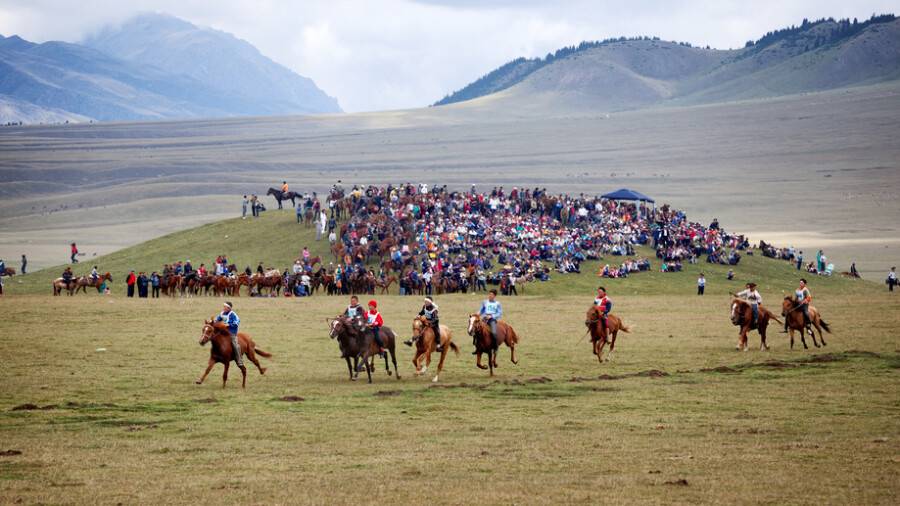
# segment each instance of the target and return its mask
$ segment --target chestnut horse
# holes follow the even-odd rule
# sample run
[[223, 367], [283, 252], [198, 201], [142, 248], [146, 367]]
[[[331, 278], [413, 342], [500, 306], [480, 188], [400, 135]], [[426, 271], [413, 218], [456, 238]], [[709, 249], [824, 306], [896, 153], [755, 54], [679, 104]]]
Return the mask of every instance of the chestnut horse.
[[605, 327], [603, 324], [601, 308], [597, 306], [592, 306], [587, 310], [585, 323], [590, 333], [593, 353], [597, 356], [599, 362], [603, 363], [602, 351], [606, 344], [609, 343], [610, 349], [606, 361], [611, 360], [614, 350], [617, 335], [619, 331], [630, 333], [630, 328], [624, 325], [623, 321], [618, 317], [613, 314], [608, 314]]
[[[435, 333], [430, 321], [423, 316], [418, 316], [413, 321], [412, 329], [413, 333], [413, 339], [416, 344], [416, 350], [413, 362], [417, 376], [426, 373], [428, 367], [431, 363], [431, 354], [436, 351], [436, 346]], [[442, 349], [438, 365], [437, 372], [431, 382], [438, 382], [440, 373], [442, 372], [445, 359], [450, 348], [459, 356], [460, 351], [456, 344], [452, 342], [452, 333], [450, 329], [444, 325], [440, 325], [440, 341]], [[424, 356], [425, 366], [420, 365]]]
[[[477, 357], [476, 362], [476, 366], [481, 369], [490, 369], [490, 376], [494, 376], [494, 368], [498, 367], [496, 359], [498, 348], [494, 347], [490, 325], [481, 319], [480, 315], [476, 314], [469, 314], [468, 334], [473, 337]], [[518, 362], [515, 356], [515, 348], [520, 339], [518, 335], [512, 327], [507, 323], [503, 321], [497, 321], [497, 347], [501, 344], [506, 344], [510, 349], [510, 359], [513, 364], [517, 364]], [[483, 352], [488, 354], [488, 366], [482, 365], [481, 361]]]
[[381, 289], [381, 294], [385, 294], [389, 293], [389, 289], [393, 283], [397, 282], [396, 276], [390, 275], [383, 280], [379, 279], [375, 281], [375, 286]]
[[107, 272], [100, 276], [95, 280], [89, 276], [82, 276], [73, 281], [74, 287], [74, 293], [78, 293], [79, 290], [86, 294], [86, 288], [90, 286], [94, 288], [99, 292], [102, 284], [106, 281], [113, 282], [111, 273]]
[[[351, 381], [357, 381], [360, 367], [360, 357], [365, 365], [369, 383], [373, 383], [371, 374], [374, 367], [374, 362], [373, 358], [378, 352], [373, 333], [365, 328], [355, 323], [348, 317], [343, 315], [325, 321], [329, 323], [330, 337], [337, 340], [342, 354], [347, 364]], [[396, 359], [396, 335], [389, 327], [383, 326], [379, 334], [384, 344], [384, 348], [390, 356], [397, 379], [401, 379]], [[384, 356], [386, 371], [389, 377], [392, 373], [387, 356]], [[351, 366], [351, 357], [353, 361]]]
[[70, 296], [74, 294], [75, 289], [77, 281], [74, 277], [68, 287], [62, 277], [53, 280], [51, 284], [53, 291], [53, 295], [56, 296], [61, 295], [62, 291], [66, 290]]
[[[821, 347], [816, 340], [815, 332], [804, 325], [804, 318], [802, 313], [791, 297], [785, 297], [783, 301], [782, 312], [782, 316], [786, 318], [790, 340], [791, 349], [793, 349], [794, 343], [794, 332], [799, 330], [801, 339], [804, 349], [808, 349], [804, 334], [808, 331], [811, 336], [816, 347]], [[824, 339], [823, 328], [826, 332], [831, 333], [830, 327], [822, 318], [814, 306], [810, 305], [808, 309], [810, 324], [818, 330], [822, 346], [828, 346]]]
[[[202, 347], [208, 342], [212, 343], [208, 366], [202, 376], [196, 381], [197, 385], [202, 384], [216, 363], [222, 363], [224, 367], [222, 388], [226, 385], [230, 363], [234, 358], [232, 343], [227, 324], [223, 322], [214, 322], [214, 318], [205, 321], [199, 343]], [[267, 368], [263, 368], [256, 357], [256, 353], [267, 358], [272, 358], [271, 354], [257, 347], [254, 341], [246, 333], [240, 332], [237, 335], [242, 354], [258, 367], [261, 375], [265, 374]], [[240, 366], [242, 377], [242, 388], [246, 388], [246, 379], [247, 371], [245, 366]]]
[[0, 271], [0, 276], [5, 276], [3, 275], [10, 277], [14, 276], [16, 274], [16, 270], [14, 268], [10, 267], [6, 267], [1, 273]]
[[739, 341], [736, 347], [737, 350], [747, 351], [749, 348], [747, 335], [750, 331], [755, 329], [759, 333], [761, 341], [760, 347], [760, 351], [765, 351], [769, 349], [766, 341], [767, 337], [766, 333], [769, 322], [773, 320], [778, 323], [782, 323], [775, 315], [761, 305], [758, 308], [758, 321], [755, 327], [752, 323], [752, 308], [749, 303], [741, 299], [733, 298], [731, 308], [731, 320], [734, 326], [740, 326], [739, 337]]

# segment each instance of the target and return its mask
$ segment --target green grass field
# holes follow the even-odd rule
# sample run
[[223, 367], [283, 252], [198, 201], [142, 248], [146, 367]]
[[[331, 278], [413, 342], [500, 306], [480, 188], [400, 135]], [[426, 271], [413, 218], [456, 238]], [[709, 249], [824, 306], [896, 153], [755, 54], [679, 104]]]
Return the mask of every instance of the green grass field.
[[[510, 504], [587, 503], [895, 504], [900, 490], [900, 301], [877, 284], [839, 279], [811, 279], [815, 303], [834, 329], [824, 349], [789, 349], [786, 336], [771, 331], [769, 352], [735, 352], [736, 330], [728, 321], [730, 285], [721, 269], [702, 264], [682, 274], [647, 273], [607, 282], [619, 314], [634, 331], [620, 336], [613, 361], [599, 365], [584, 340], [583, 318], [598, 280], [592, 274], [557, 276], [550, 283], [529, 285], [526, 296], [501, 298], [508, 320], [522, 335], [519, 365], [512, 365], [504, 348], [494, 379], [475, 367], [464, 323], [481, 299], [472, 293], [439, 297], [443, 322], [451, 326], [463, 354], [449, 357], [439, 384], [413, 374], [411, 349], [399, 347], [401, 381], [378, 371], [373, 384], [351, 382], [324, 320], [347, 305], [343, 297], [274, 300], [243, 297], [234, 300], [244, 330], [273, 355], [266, 377], [250, 370], [245, 392], [233, 370], [227, 389], [221, 389], [221, 365], [201, 387], [194, 384], [206, 365], [209, 349], [197, 345], [203, 319], [220, 310], [220, 298], [130, 300], [121, 296], [125, 269], [149, 269], [188, 255], [196, 264], [224, 251], [239, 265], [261, 261], [281, 266], [312, 240], [284, 214], [271, 213], [257, 224], [236, 219], [169, 236], [97, 260], [117, 278], [114, 296], [50, 297], [49, 282], [55, 270], [7, 280], [8, 294], [0, 299], [0, 352], [5, 359], [0, 385], [0, 503], [177, 503], [336, 504], [359, 503]], [[785, 263], [754, 257], [741, 262], [736, 277], [758, 281], [767, 306], [776, 305], [798, 277]], [[418, 297], [378, 297], [387, 324], [408, 337]], [[706, 297], [693, 295], [697, 267], [704, 269], [710, 282]]]

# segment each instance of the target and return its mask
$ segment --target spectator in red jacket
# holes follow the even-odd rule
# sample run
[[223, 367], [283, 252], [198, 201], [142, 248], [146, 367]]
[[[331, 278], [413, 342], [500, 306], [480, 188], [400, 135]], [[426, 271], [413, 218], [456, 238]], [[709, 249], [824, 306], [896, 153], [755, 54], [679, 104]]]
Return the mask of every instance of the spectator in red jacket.
[[137, 278], [134, 271], [132, 269], [126, 279], [127, 289], [127, 297], [134, 297], [135, 287], [136, 282]]
[[380, 331], [383, 324], [383, 319], [377, 308], [377, 302], [371, 299], [368, 303], [368, 312], [366, 313], [367, 325], [373, 332], [375, 343], [377, 344], [380, 356], [384, 354], [384, 344], [380, 337]]

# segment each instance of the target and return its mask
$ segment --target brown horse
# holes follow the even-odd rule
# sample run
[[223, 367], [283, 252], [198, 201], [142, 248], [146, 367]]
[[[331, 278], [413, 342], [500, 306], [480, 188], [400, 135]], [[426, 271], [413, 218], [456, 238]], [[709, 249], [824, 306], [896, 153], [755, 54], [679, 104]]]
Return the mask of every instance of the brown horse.
[[174, 274], [171, 274], [165, 277], [164, 277], [161, 283], [163, 294], [168, 295], [171, 297], [175, 297], [177, 293], [180, 289], [183, 281], [183, 276]]
[[[430, 321], [423, 316], [418, 316], [413, 321], [412, 329], [413, 333], [413, 339], [416, 344], [416, 351], [413, 361], [417, 376], [426, 373], [428, 367], [431, 363], [431, 354], [436, 351], [436, 346], [435, 333]], [[459, 356], [460, 350], [452, 340], [452, 331], [447, 327], [441, 324], [440, 329], [440, 341], [442, 349], [438, 365], [437, 372], [431, 382], [438, 382], [440, 373], [442, 372], [445, 359], [450, 348]], [[424, 356], [425, 363], [423, 367], [421, 363]]]
[[[325, 320], [329, 323], [330, 337], [337, 340], [342, 354], [347, 364], [351, 381], [357, 380], [361, 363], [365, 366], [369, 383], [372, 383], [372, 372], [374, 368], [374, 358], [378, 353], [373, 333], [361, 324], [344, 315]], [[389, 327], [383, 326], [379, 334], [381, 338], [393, 364], [397, 380], [401, 379], [396, 359], [396, 335]], [[384, 356], [386, 371], [389, 377], [392, 373], [387, 356]]]
[[[220, 322], [215, 322], [211, 319], [205, 321], [199, 343], [202, 347], [208, 342], [212, 343], [208, 366], [202, 376], [196, 381], [197, 385], [202, 384], [216, 363], [224, 364], [223, 379], [223, 389], [226, 385], [230, 363], [234, 358], [233, 348], [227, 324]], [[267, 368], [263, 368], [256, 357], [256, 353], [267, 358], [272, 358], [271, 354], [257, 347], [254, 341], [245, 333], [239, 332], [237, 336], [241, 351], [259, 370], [261, 375], [265, 374]], [[242, 388], [246, 388], [246, 379], [247, 371], [245, 366], [240, 366], [242, 377]]]
[[397, 282], [396, 276], [391, 275], [382, 280], [380, 279], [375, 281], [375, 285], [381, 290], [380, 294], [385, 294], [389, 293], [389, 289], [393, 283]]
[[[788, 327], [791, 349], [793, 349], [794, 343], [794, 332], [799, 330], [802, 343], [805, 349], [809, 349], [805, 340], [805, 333], [809, 332], [816, 347], [821, 347], [816, 340], [815, 332], [804, 324], [804, 319], [803, 314], [791, 297], [785, 297], [783, 301], [782, 310], [782, 316], [785, 317]], [[830, 327], [822, 318], [814, 306], [810, 305], [808, 309], [810, 324], [818, 330], [822, 346], [828, 346], [824, 339], [823, 328], [826, 332], [831, 333]]]
[[587, 310], [585, 323], [591, 335], [592, 351], [597, 357], [600, 363], [604, 362], [602, 354], [603, 349], [608, 342], [610, 349], [606, 361], [611, 360], [614, 350], [617, 335], [619, 331], [630, 333], [630, 328], [626, 326], [620, 318], [613, 314], [608, 314], [605, 326], [603, 321], [601, 308], [597, 306], [592, 306]]
[[89, 276], [82, 276], [73, 281], [74, 287], [74, 293], [81, 291], [86, 294], [86, 288], [91, 287], [96, 288], [99, 293], [102, 284], [107, 281], [111, 283], [113, 281], [110, 273], [107, 272], [95, 280]]
[[11, 277], [15, 275], [16, 274], [16, 270], [14, 268], [10, 267], [6, 267], [1, 273], [0, 271], [0, 276], [6, 276]]
[[267, 272], [264, 275], [260, 274], [255, 274], [251, 279], [251, 287], [256, 287], [258, 295], [262, 295], [262, 288], [269, 288], [269, 296], [273, 295], [277, 296], [280, 292], [283, 282], [282, 274], [276, 270]]
[[767, 337], [767, 328], [770, 321], [774, 321], [778, 323], [782, 323], [773, 313], [765, 308], [760, 304], [758, 308], [758, 320], [756, 325], [753, 325], [752, 318], [752, 308], [749, 303], [741, 299], [733, 298], [731, 306], [731, 320], [734, 325], [740, 327], [739, 336], [739, 341], [736, 347], [737, 350], [747, 351], [749, 348], [747, 335], [750, 331], [755, 329], [759, 333], [761, 341], [760, 347], [760, 351], [765, 351], [769, 349], [766, 341]]
[[[510, 359], [513, 364], [518, 364], [515, 354], [515, 349], [520, 339], [518, 335], [510, 325], [503, 321], [497, 321], [497, 347], [494, 346], [490, 325], [481, 319], [479, 314], [469, 314], [468, 334], [473, 337], [477, 357], [476, 366], [481, 369], [490, 369], [490, 376], [494, 376], [494, 368], [498, 367], [496, 358], [499, 345], [506, 344], [510, 349]], [[481, 362], [483, 352], [488, 354], [488, 365], [484, 366]]]

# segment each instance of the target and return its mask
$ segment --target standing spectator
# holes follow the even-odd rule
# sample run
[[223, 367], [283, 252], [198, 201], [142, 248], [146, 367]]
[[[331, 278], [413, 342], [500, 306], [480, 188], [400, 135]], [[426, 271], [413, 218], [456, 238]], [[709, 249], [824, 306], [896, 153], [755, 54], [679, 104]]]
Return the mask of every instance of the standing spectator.
[[136, 279], [135, 273], [132, 269], [126, 279], [127, 289], [127, 297], [134, 297], [134, 294]]
[[509, 275], [509, 285], [508, 292], [509, 290], [509, 295], [513, 295], [518, 296], [516, 285], [517, 278], [514, 271], [511, 271]]
[[138, 276], [136, 281], [138, 292], [138, 298], [147, 298], [148, 294], [148, 279], [144, 272], [140, 272]]
[[706, 281], [705, 277], [703, 273], [701, 273], [697, 281], [697, 295], [700, 296], [704, 295], [705, 289]]
[[246, 219], [246, 214], [249, 202], [247, 195], [243, 195], [242, 206], [242, 219]]
[[27, 260], [26, 255], [22, 253], [21, 266], [21, 274], [26, 274]]
[[303, 206], [298, 204], [295, 208], [296, 219], [298, 224], [302, 222]]
[[894, 292], [894, 286], [898, 285], [898, 280], [896, 272], [896, 267], [892, 267], [889, 273], [886, 281], [889, 288], [889, 292]]
[[[322, 235], [325, 233], [327, 225], [327, 216], [324, 211], [320, 210], [318, 214], [319, 219], [316, 225], [316, 241], [320, 240]], [[318, 201], [315, 202], [318, 204]]]
[[71, 263], [78, 263], [78, 261], [76, 257], [78, 254], [78, 249], [76, 245], [77, 244], [73, 242], [72, 244], [71, 242]]
[[151, 285], [152, 289], [152, 298], [159, 298], [160, 290], [160, 278], [157, 272], [154, 271], [151, 275], [150, 280]]
[[819, 273], [823, 272], [825, 269], [825, 258], [823, 250], [819, 249], [816, 256], [817, 261], [816, 265], [818, 274]]
[[252, 194], [250, 199], [252, 216], [256, 218], [257, 217], [259, 217], [258, 200], [257, 196], [254, 194]]
[[803, 261], [803, 252], [804, 251], [800, 250], [796, 258], [796, 269], [800, 271]]

